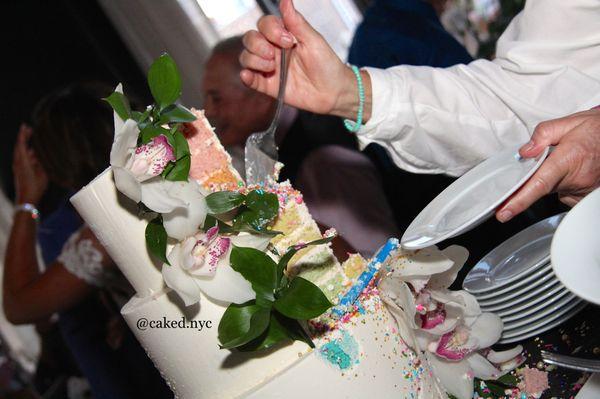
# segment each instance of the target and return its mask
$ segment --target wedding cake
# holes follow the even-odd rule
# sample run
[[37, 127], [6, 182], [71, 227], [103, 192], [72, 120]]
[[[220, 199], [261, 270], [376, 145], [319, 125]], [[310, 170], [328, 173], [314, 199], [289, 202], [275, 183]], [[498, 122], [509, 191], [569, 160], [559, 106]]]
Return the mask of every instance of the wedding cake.
[[[304, 398], [310, 394], [338, 398], [390, 397], [435, 399], [448, 397], [433, 372], [444, 367], [425, 353], [418, 330], [433, 326], [426, 334], [432, 342], [442, 336], [431, 352], [456, 362], [482, 346], [460, 347], [455, 359], [447, 335], [454, 332], [457, 320], [480, 320], [481, 312], [461, 296], [418, 296], [419, 292], [447, 290], [447, 282], [466, 260], [465, 250], [452, 247], [444, 251], [432, 248], [414, 253], [402, 252], [396, 239], [390, 239], [369, 262], [356, 253], [340, 264], [330, 247], [334, 231], [322, 233], [303, 202], [302, 195], [289, 184], [272, 181], [260, 187], [246, 187], [202, 112], [181, 108], [165, 83], [174, 82], [172, 60], [164, 55], [149, 70], [150, 89], [158, 104], [141, 113], [130, 110], [120, 87], [107, 99], [115, 110], [115, 140], [111, 154], [111, 166], [70, 199], [137, 293], [121, 310], [123, 316], [177, 398]], [[461, 313], [449, 328], [441, 309], [446, 302], [449, 310], [455, 301]], [[472, 397], [473, 372], [458, 375], [471, 386]], [[424, 323], [413, 324], [422, 314]], [[508, 361], [507, 356], [499, 355], [497, 360]], [[380, 292], [379, 281], [387, 290]], [[489, 378], [498, 377], [490, 370]]]

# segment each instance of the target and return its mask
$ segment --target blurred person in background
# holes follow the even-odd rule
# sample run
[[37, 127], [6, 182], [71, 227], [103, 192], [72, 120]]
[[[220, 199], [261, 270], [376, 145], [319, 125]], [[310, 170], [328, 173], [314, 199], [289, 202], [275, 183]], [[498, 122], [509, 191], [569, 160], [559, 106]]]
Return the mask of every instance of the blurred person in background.
[[[172, 394], [121, 317], [118, 311], [133, 291], [89, 228], [81, 220], [67, 200], [69, 195], [77, 191], [109, 166], [109, 155], [113, 140], [112, 111], [103, 99], [113, 90], [101, 84], [79, 84], [51, 93], [39, 102], [33, 114], [33, 127], [22, 124], [14, 151], [13, 168], [16, 195], [14, 220], [6, 252], [3, 283], [3, 306], [7, 319], [15, 324], [32, 323], [47, 319], [55, 313], [59, 315], [58, 323], [65, 341], [80, 368], [89, 382], [94, 398], [168, 398]], [[60, 187], [66, 195], [58, 200], [53, 212], [38, 225], [39, 210], [50, 185]], [[36, 256], [36, 238], [40, 241], [46, 267], [42, 272]]]
[[[351, 247], [348, 251], [356, 250], [368, 258], [390, 237], [398, 235], [391, 211], [382, 189], [380, 176], [370, 160], [356, 149], [356, 139], [348, 134], [339, 118], [303, 112], [288, 106], [284, 106], [276, 133], [276, 140], [279, 150], [279, 161], [284, 164], [281, 174], [281, 180], [289, 179], [296, 188], [301, 191], [312, 215], [321, 226], [334, 226]], [[276, 102], [273, 98], [248, 88], [238, 79], [240, 71], [239, 56], [244, 48], [242, 38], [238, 36], [223, 41], [217, 44], [206, 64], [203, 77], [204, 108], [206, 116], [215, 128], [215, 132], [232, 157], [234, 166], [244, 176], [244, 149], [246, 140], [252, 133], [267, 130], [275, 111]]]

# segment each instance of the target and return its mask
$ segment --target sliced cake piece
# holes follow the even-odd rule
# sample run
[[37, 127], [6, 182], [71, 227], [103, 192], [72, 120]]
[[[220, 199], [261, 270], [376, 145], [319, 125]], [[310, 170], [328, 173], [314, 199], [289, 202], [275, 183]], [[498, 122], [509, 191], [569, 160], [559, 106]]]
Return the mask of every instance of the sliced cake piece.
[[239, 174], [232, 165], [231, 158], [219, 141], [213, 129], [204, 115], [204, 111], [191, 109], [197, 119], [193, 122], [185, 124], [183, 130], [184, 135], [187, 139], [191, 155], [191, 163], [189, 176], [199, 182], [202, 186], [211, 191], [235, 190], [244, 185]]

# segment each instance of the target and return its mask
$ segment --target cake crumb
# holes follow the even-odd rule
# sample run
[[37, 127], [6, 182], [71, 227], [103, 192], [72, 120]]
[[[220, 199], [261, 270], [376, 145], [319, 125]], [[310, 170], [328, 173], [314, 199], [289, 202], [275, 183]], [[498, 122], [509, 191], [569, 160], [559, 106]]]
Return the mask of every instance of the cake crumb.
[[540, 397], [543, 392], [549, 388], [548, 377], [548, 373], [545, 371], [539, 370], [535, 368], [530, 368], [527, 366], [518, 372], [522, 378], [517, 387], [522, 391], [534, 397]]

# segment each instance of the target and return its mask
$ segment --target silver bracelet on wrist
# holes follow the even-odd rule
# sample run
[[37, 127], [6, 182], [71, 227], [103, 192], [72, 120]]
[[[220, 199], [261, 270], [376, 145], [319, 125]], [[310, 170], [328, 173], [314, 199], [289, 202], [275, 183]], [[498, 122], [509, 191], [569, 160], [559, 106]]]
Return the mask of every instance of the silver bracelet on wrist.
[[24, 203], [16, 205], [14, 209], [15, 213], [22, 211], [30, 213], [32, 219], [36, 220], [36, 221], [40, 218], [40, 213], [38, 209], [33, 204], [29, 203]]

